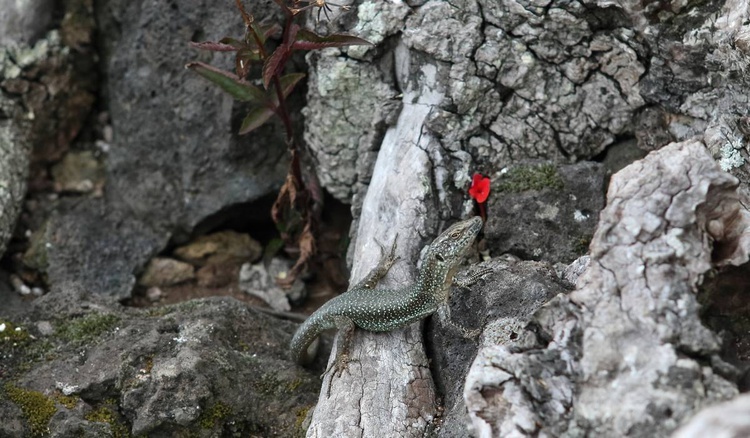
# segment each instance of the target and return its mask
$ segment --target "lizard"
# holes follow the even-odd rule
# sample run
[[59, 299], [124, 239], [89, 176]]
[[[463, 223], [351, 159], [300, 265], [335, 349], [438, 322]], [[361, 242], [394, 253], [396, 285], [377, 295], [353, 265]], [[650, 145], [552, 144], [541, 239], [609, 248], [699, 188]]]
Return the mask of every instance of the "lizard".
[[[438, 236], [427, 248], [415, 283], [401, 288], [393, 289], [376, 289], [377, 282], [384, 277], [390, 268], [399, 259], [395, 256], [397, 235], [387, 256], [381, 244], [381, 259], [375, 268], [361, 281], [342, 294], [328, 301], [310, 316], [296, 331], [290, 345], [291, 358], [300, 365], [306, 365], [314, 358], [315, 352], [310, 352], [308, 348], [324, 330], [339, 329], [336, 359], [323, 375], [334, 368], [339, 377], [350, 361], [348, 352], [355, 328], [376, 332], [384, 332], [407, 326], [436, 312], [467, 337], [475, 337], [479, 331], [470, 332], [450, 322], [448, 299], [453, 276], [475, 240], [484, 222], [479, 216], [455, 223]], [[469, 286], [491, 271], [486, 269], [469, 278], [460, 286]]]

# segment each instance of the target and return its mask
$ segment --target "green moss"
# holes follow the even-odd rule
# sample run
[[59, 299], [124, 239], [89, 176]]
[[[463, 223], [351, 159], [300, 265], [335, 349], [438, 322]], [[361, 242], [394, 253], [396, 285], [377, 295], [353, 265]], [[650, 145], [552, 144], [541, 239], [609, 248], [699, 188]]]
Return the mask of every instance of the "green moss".
[[266, 395], [275, 396], [287, 394], [294, 394], [297, 390], [304, 382], [301, 378], [298, 377], [291, 380], [281, 379], [274, 373], [267, 373], [262, 375], [260, 379], [254, 383], [253, 387], [258, 392]]
[[67, 396], [63, 394], [58, 392], [52, 396], [53, 400], [69, 409], [73, 409], [77, 405], [79, 398], [76, 396]]
[[540, 165], [515, 167], [509, 170], [499, 181], [496, 189], [498, 192], [513, 193], [519, 193], [530, 190], [541, 190], [547, 188], [558, 190], [564, 188], [564, 183], [562, 179], [559, 175], [555, 166], [551, 164], [544, 164]]
[[295, 422], [295, 435], [301, 437], [306, 436], [306, 431], [303, 427], [306, 419], [309, 413], [310, 407], [303, 407], [296, 412], [295, 417], [296, 417]]
[[84, 417], [84, 419], [91, 422], [105, 423], [109, 425], [113, 437], [118, 438], [126, 438], [131, 436], [130, 432], [126, 426], [119, 420], [118, 416], [110, 405], [115, 405], [111, 400], [107, 405], [104, 405], [88, 413]]
[[114, 327], [120, 320], [119, 316], [112, 314], [104, 314], [92, 313], [87, 315], [59, 325], [57, 331], [57, 336], [64, 341], [73, 342], [86, 342], [97, 338]]
[[0, 327], [3, 331], [0, 331], [0, 348], [1, 348], [7, 345], [17, 346], [30, 340], [31, 338], [27, 330], [16, 326], [11, 322], [0, 319]]
[[4, 388], [8, 398], [21, 408], [31, 430], [32, 436], [41, 436], [49, 433], [49, 423], [52, 417], [57, 411], [54, 401], [39, 392], [19, 388], [9, 383], [4, 386]]
[[220, 425], [232, 414], [232, 410], [229, 406], [222, 402], [218, 402], [204, 411], [198, 419], [198, 424], [204, 429], [211, 429]]
[[574, 253], [580, 256], [584, 255], [588, 252], [592, 237], [593, 236], [587, 235], [583, 235], [578, 238], [574, 240], [572, 244], [572, 248]]
[[286, 386], [289, 392], [293, 392], [297, 390], [302, 383], [302, 379], [298, 377], [289, 382]]

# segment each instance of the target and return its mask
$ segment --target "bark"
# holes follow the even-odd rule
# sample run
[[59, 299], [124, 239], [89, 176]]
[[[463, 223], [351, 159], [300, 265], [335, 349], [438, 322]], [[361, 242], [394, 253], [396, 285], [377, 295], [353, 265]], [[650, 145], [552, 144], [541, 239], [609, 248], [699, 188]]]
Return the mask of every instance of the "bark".
[[[322, 392], [307, 433], [308, 437], [355, 436], [367, 437], [392, 436], [423, 436], [435, 416], [435, 389], [422, 344], [419, 323], [407, 328], [380, 335], [356, 330], [352, 348], [353, 361], [343, 376], [334, 378], [330, 399], [326, 394], [331, 374], [324, 379]], [[391, 270], [388, 278], [380, 284], [384, 287], [396, 287], [411, 283], [416, 276], [416, 261], [418, 253], [428, 237], [435, 234], [437, 211], [428, 207], [435, 204], [435, 190], [430, 180], [424, 177], [433, 171], [426, 149], [430, 148], [431, 137], [422, 131], [423, 120], [441, 96], [431, 88], [435, 84], [428, 81], [420, 90], [408, 93], [414, 104], [406, 103], [397, 124], [385, 135], [367, 195], [362, 206], [362, 218], [353, 251], [355, 263], [350, 285], [360, 281], [377, 262], [380, 252], [377, 242], [388, 246], [398, 233], [399, 255], [403, 258]], [[398, 175], [398, 184], [394, 184], [392, 175]], [[335, 360], [335, 347], [329, 361]]]

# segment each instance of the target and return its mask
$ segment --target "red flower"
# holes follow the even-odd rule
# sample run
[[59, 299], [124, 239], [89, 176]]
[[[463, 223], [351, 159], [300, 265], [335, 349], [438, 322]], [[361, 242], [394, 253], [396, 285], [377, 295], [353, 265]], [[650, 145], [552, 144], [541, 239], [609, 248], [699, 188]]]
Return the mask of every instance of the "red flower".
[[469, 189], [469, 195], [473, 198], [480, 204], [484, 203], [487, 199], [490, 192], [490, 179], [485, 177], [478, 173], [476, 173], [473, 175], [471, 187]]

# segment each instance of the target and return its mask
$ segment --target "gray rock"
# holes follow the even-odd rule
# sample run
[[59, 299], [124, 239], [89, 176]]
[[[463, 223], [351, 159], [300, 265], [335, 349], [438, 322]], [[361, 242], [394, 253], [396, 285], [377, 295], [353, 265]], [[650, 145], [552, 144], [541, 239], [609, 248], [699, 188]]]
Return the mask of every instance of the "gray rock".
[[[477, 436], [563, 435], [574, 436], [666, 436], [703, 406], [736, 396], [738, 387], [724, 376], [730, 367], [714, 359], [720, 351], [719, 337], [702, 324], [695, 292], [705, 273], [714, 266], [745, 264], [750, 243], [744, 232], [750, 223], [750, 217], [738, 200], [736, 179], [721, 171], [700, 141], [670, 144], [612, 176], [607, 203], [592, 242], [589, 268], [578, 281], [578, 289], [569, 296], [558, 296], [535, 314], [530, 325], [519, 333], [520, 345], [514, 348], [492, 344], [480, 349], [467, 377], [464, 397]], [[726, 250], [715, 254], [709, 241]]]
[[51, 22], [55, 3], [51, 0], [24, 0], [20, 1], [6, 2], [0, 15], [0, 46], [6, 46], [12, 44], [32, 44], [39, 38], [43, 36]]
[[675, 438], [698, 438], [710, 436], [717, 438], [739, 438], [748, 436], [750, 432], [750, 395], [740, 395], [733, 400], [715, 405], [702, 410], [685, 425], [676, 431], [671, 437]]
[[[300, 433], [300, 427], [319, 390], [320, 382], [316, 374], [301, 369], [287, 359], [287, 347], [294, 324], [257, 313], [234, 299], [207, 299], [161, 308], [125, 312], [120, 308], [108, 307], [97, 297], [73, 290], [59, 290], [36, 301], [32, 312], [23, 318], [53, 320], [56, 331], [48, 336], [39, 334], [18, 353], [36, 365], [30, 369], [18, 368], [9, 370], [1, 380], [25, 391], [36, 391], [54, 402], [55, 412], [48, 425], [51, 436], [97, 436], [121, 433], [162, 437], [198, 432], [203, 436], [258, 433], [267, 436], [293, 436]], [[6, 435], [22, 433], [28, 420], [15, 404], [3, 399], [0, 403], [0, 412], [3, 416], [1, 433]], [[40, 348], [53, 353], [37, 363], [31, 352]]]
[[586, 253], [598, 218], [598, 213], [604, 205], [605, 171], [599, 163], [583, 162], [578, 164], [554, 166], [550, 164], [528, 163], [509, 166], [506, 171], [492, 178], [491, 194], [487, 204], [487, 221], [484, 231], [492, 255], [509, 252], [522, 258], [567, 263]]
[[[240, 37], [243, 31], [241, 19], [232, 5], [218, 6], [197, 1], [179, 3], [113, 0], [99, 0], [97, 4], [97, 18], [101, 30], [99, 44], [103, 47], [102, 64], [106, 72], [106, 100], [112, 120], [113, 140], [107, 159], [107, 198], [110, 205], [152, 225], [173, 232], [189, 233], [198, 222], [232, 204], [250, 202], [272, 192], [282, 184], [288, 163], [282, 131], [271, 124], [248, 136], [239, 137], [236, 133], [247, 108], [234, 102], [230, 96], [198, 75], [183, 68], [189, 61], [200, 60], [230, 70], [234, 60], [231, 54], [198, 51], [187, 46], [190, 41], [217, 40], [225, 36]], [[278, 12], [278, 8], [271, 3], [253, 4], [252, 12], [260, 22]]]
[[89, 199], [67, 208], [62, 207], [58, 213], [53, 215], [39, 233], [33, 236], [32, 247], [40, 251], [31, 258], [43, 261], [42, 268], [47, 274], [49, 284], [56, 286], [64, 284], [78, 283], [87, 290], [118, 300], [128, 298], [136, 281], [135, 266], [143, 266], [167, 243], [169, 236], [164, 230], [158, 231], [147, 224], [116, 210], [110, 210], [103, 199]]
[[[13, 231], [22, 206], [22, 202], [26, 192], [26, 182], [28, 175], [29, 154], [32, 146], [29, 136], [31, 128], [30, 122], [25, 119], [21, 105], [13, 100], [0, 87], [0, 256], [4, 253]], [[5, 50], [0, 49], [0, 80], [5, 70], [15, 66], [7, 58], [8, 54]]]
[[279, 311], [287, 311], [291, 310], [290, 301], [298, 302], [306, 295], [305, 284], [298, 277], [288, 289], [280, 287], [277, 281], [285, 279], [294, 262], [273, 258], [267, 266], [263, 263], [253, 264], [247, 263], [242, 265], [239, 275], [239, 289], [263, 300], [273, 309]]
[[451, 297], [452, 322], [468, 329], [483, 328], [483, 333], [479, 339], [464, 339], [454, 327], [438, 318], [432, 318], [427, 325], [427, 342], [436, 384], [439, 391], [443, 395], [444, 417], [442, 425], [436, 436], [450, 438], [469, 437], [470, 422], [463, 399], [463, 388], [467, 372], [479, 349], [491, 345], [512, 345], [517, 339], [533, 313], [547, 301], [558, 294], [565, 292], [565, 288], [547, 263], [527, 261], [505, 261], [501, 259], [494, 259], [473, 266], [456, 275], [458, 280], [464, 279], [484, 269], [493, 270], [470, 290], [461, 290], [454, 286]]
[[[96, 3], [97, 18], [100, 28], [98, 46], [102, 48], [101, 61], [106, 77], [103, 95], [111, 117], [112, 137], [105, 160], [106, 182], [103, 201], [87, 200], [50, 221], [45, 232], [49, 236], [61, 236], [65, 242], [46, 254], [47, 275], [50, 282], [77, 280], [86, 288], [118, 299], [129, 298], [134, 282], [133, 274], [141, 270], [147, 260], [163, 250], [169, 240], [184, 242], [199, 222], [233, 204], [251, 202], [272, 192], [281, 185], [287, 166], [286, 148], [279, 130], [270, 124], [246, 138], [236, 135], [245, 108], [201, 77], [182, 68], [188, 61], [199, 59], [227, 69], [232, 65], [232, 56], [226, 54], [212, 55], [189, 48], [190, 40], [219, 39], [226, 35], [236, 36], [242, 32], [240, 19], [233, 7], [216, 7], [198, 2], [179, 4], [101, 0]], [[260, 20], [277, 10], [263, 5], [252, 10]]]

